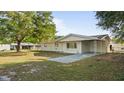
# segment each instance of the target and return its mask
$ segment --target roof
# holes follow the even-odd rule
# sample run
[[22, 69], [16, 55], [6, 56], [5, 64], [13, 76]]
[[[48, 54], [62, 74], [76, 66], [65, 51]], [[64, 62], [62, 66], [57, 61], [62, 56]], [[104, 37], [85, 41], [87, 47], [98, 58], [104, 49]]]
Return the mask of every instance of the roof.
[[109, 35], [107, 34], [103, 34], [105, 35], [95, 35], [91, 37], [96, 37], [100, 39], [101, 39]]
[[[90, 40], [104, 40], [105, 37], [109, 37], [110, 38], [108, 34], [100, 35], [87, 36], [83, 35], [75, 34], [69, 34], [65, 36], [60, 36], [60, 37], [54, 40], [50, 41], [45, 41], [41, 43], [52, 43], [60, 41], [65, 39], [66, 38], [73, 36], [74, 37], [78, 37], [78, 39], [69, 40], [72, 41], [77, 41]], [[27, 42], [29, 43], [21, 43], [21, 45], [30, 45], [31, 46], [36, 44], [31, 43]], [[15, 43], [11, 43], [11, 45], [18, 45]]]
[[71, 34], [67, 35], [61, 38], [56, 39], [56, 41], [60, 41], [66, 38], [72, 36], [81, 38], [79, 40], [77, 39], [73, 41], [77, 41], [81, 40], [79, 41], [84, 40], [102, 40], [106, 37], [108, 36], [109, 38], [108, 34], [102, 35], [100, 35], [88, 36], [76, 34]]

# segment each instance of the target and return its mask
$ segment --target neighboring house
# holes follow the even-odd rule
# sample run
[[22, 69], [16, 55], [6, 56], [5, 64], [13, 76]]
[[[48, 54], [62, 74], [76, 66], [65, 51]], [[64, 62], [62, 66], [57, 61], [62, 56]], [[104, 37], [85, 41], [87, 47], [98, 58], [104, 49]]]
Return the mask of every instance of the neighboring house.
[[[26, 49], [33, 50], [37, 50], [41, 49], [41, 45], [39, 44], [25, 43], [21, 43], [20, 48], [20, 49], [25, 50], [25, 49], [28, 50]], [[0, 51], [9, 50], [16, 50], [17, 44], [16, 43], [12, 43], [10, 44], [0, 44]]]
[[115, 52], [124, 52], [124, 44], [122, 44], [111, 42], [110, 46], [112, 47], [112, 51]]
[[9, 50], [10, 50], [10, 44], [0, 44], [0, 51]]
[[[20, 45], [20, 49], [33, 49], [34, 48], [34, 44], [30, 43], [21, 43]], [[10, 46], [10, 50], [15, 50], [17, 46], [17, 44], [15, 43], [11, 43]]]
[[79, 53], [94, 52], [98, 52], [105, 53], [110, 51], [110, 37], [107, 35], [101, 35], [91, 36], [87, 36], [74, 34], [70, 34], [68, 35], [63, 37], [51, 42], [45, 42], [41, 44], [41, 50], [48, 51], [53, 51], [67, 53]]

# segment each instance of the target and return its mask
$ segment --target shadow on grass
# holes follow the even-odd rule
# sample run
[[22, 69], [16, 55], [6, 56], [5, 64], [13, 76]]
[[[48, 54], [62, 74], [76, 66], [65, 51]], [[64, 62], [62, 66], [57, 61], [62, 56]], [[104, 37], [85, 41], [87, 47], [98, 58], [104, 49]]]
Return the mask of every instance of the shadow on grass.
[[34, 52], [34, 56], [38, 56], [51, 57], [58, 57], [63, 56], [70, 55], [72, 54], [66, 53], [62, 53], [51, 51], [32, 51]]
[[0, 52], [0, 56], [2, 57], [15, 56], [26, 56], [28, 54], [25, 52]]

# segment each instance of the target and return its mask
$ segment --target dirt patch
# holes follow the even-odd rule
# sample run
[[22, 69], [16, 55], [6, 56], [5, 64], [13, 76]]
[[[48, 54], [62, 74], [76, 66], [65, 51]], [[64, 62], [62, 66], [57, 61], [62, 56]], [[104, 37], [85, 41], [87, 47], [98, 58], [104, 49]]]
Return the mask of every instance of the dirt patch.
[[124, 62], [124, 53], [117, 53], [119, 54], [116, 53], [114, 54], [105, 54], [97, 56], [96, 59], [98, 61], [104, 61], [117, 62]]

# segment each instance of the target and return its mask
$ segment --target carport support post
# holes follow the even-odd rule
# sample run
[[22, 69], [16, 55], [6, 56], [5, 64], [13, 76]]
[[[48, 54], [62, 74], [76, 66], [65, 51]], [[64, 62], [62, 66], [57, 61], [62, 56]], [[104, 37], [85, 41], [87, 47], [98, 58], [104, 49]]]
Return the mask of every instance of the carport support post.
[[94, 53], [98, 52], [97, 51], [97, 42], [98, 41], [94, 40]]

